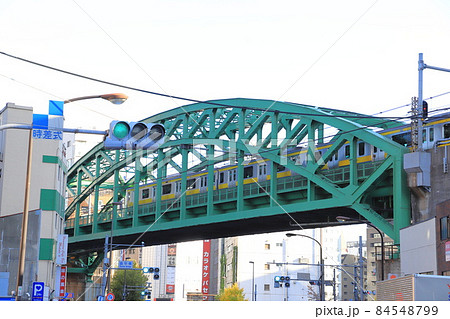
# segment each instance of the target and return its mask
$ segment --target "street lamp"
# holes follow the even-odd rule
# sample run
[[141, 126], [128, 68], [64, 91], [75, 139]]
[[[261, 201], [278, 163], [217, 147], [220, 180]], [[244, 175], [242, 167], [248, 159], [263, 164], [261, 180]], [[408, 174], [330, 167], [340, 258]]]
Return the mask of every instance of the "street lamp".
[[255, 291], [254, 287], [255, 289], [254, 276], [254, 262], [252, 261], [250, 261], [248, 262], [252, 264], [252, 301], [255, 301]]
[[345, 216], [337, 216], [336, 219], [338, 222], [355, 221], [362, 222], [372, 227], [379, 233], [381, 240], [381, 281], [385, 280], [384, 279], [384, 268], [385, 256], [384, 241], [383, 234], [380, 229], [379, 229], [370, 222], [366, 220], [362, 220], [349, 217]]
[[[33, 130], [31, 127], [29, 130], [29, 136], [27, 160], [27, 169], [25, 183], [24, 205], [24, 209], [22, 219], [21, 239], [20, 241], [19, 256], [17, 280], [16, 291], [16, 300], [21, 300], [21, 296], [19, 296], [19, 287], [22, 287], [23, 283], [23, 278], [25, 267], [26, 241], [27, 240], [28, 216], [30, 191], [31, 177], [32, 152], [33, 146]], [[114, 104], [121, 104], [128, 98], [125, 94], [119, 93], [111, 94], [87, 96], [70, 99], [64, 101], [64, 104], [76, 101], [89, 99], [100, 98], [107, 100]]]
[[121, 104], [127, 100], [128, 96], [122, 93], [112, 93], [114, 94], [95, 95], [80, 97], [69, 99], [64, 101], [64, 105], [65, 104], [77, 101], [91, 99], [97, 98], [101, 98], [109, 101], [114, 104], [118, 105]]
[[320, 287], [319, 285], [320, 293], [320, 300], [323, 301], [325, 300], [324, 295], [324, 264], [322, 251], [322, 247], [321, 243], [314, 238], [306, 235], [301, 234], [287, 233], [286, 236], [289, 237], [297, 236], [301, 237], [305, 237], [310, 239], [314, 241], [319, 245], [320, 251]]

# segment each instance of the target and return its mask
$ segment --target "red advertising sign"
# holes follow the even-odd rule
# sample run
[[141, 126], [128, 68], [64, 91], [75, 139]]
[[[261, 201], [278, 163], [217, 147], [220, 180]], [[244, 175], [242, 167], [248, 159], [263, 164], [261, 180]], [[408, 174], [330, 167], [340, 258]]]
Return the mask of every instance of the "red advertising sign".
[[166, 284], [166, 294], [174, 294], [175, 292], [175, 285], [171, 284]]
[[209, 289], [210, 271], [210, 255], [211, 249], [210, 240], [204, 240], [203, 243], [203, 254], [202, 259], [203, 257], [202, 266], [202, 289], [203, 299], [204, 301], [208, 300]]
[[68, 266], [61, 266], [61, 270], [59, 280], [59, 288], [58, 286], [59, 297], [62, 298], [65, 296], [66, 285], [67, 267]]

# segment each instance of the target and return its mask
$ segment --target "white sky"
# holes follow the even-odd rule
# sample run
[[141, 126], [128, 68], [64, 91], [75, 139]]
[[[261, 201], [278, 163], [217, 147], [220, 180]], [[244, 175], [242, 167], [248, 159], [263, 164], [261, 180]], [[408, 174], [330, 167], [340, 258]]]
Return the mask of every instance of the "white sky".
[[[450, 1], [444, 0], [323, 0], [317, 1], [295, 0], [266, 1], [234, 0], [223, 1], [213, 0], [135, 0], [131, 1], [103, 0], [90, 1], [86, 0], [0, 0], [0, 51], [76, 73], [138, 88], [201, 100], [241, 97], [280, 100], [371, 114], [409, 103], [412, 96], [417, 96], [417, 62], [419, 52], [423, 52], [426, 64], [450, 68]], [[97, 83], [52, 71], [0, 55], [0, 109], [8, 102], [35, 107], [35, 113], [47, 113], [49, 99], [62, 100], [81, 96], [119, 92], [129, 94], [129, 100], [120, 107], [98, 99], [68, 104], [65, 109], [66, 127], [105, 130], [112, 119], [137, 120], [188, 103]], [[450, 91], [450, 74], [431, 70], [424, 70], [424, 97]], [[449, 95], [429, 102], [431, 109], [449, 105]], [[406, 107], [388, 115], [405, 115], [410, 108]]]
[[[0, 0], [0, 51], [80, 74], [143, 89], [201, 100], [241, 97], [280, 100], [371, 114], [409, 103], [412, 96], [417, 95], [417, 67], [418, 53], [423, 51], [426, 64], [450, 68], [450, 2], [443, 0], [389, 0], [258, 1], [187, 1], [150, 1], [24, 0], [18, 1]], [[113, 106], [101, 99], [66, 105], [66, 127], [106, 129], [112, 119], [138, 120], [162, 111], [189, 103], [123, 89], [76, 78], [28, 64], [0, 55], [0, 108], [8, 102], [36, 107], [36, 113], [46, 113], [49, 99], [61, 100], [80, 96], [118, 92], [129, 94], [129, 100], [121, 106]], [[424, 97], [450, 91], [450, 74], [426, 69], [424, 79]], [[447, 97], [431, 101], [430, 109], [449, 104]], [[406, 115], [408, 106], [393, 114]]]
[[[423, 51], [426, 64], [450, 68], [450, 0], [281, 0], [277, 1], [223, 0], [133, 0], [129, 1], [105, 0], [20, 0], [0, 0], [0, 51], [76, 73], [142, 89], [202, 100], [242, 97], [278, 100], [372, 114], [409, 103], [412, 96], [417, 96], [417, 62], [419, 53]], [[119, 92], [129, 95], [129, 100], [121, 106], [114, 106], [102, 100], [79, 102], [66, 105], [66, 127], [105, 130], [112, 119], [139, 120], [168, 109], [189, 103], [123, 89], [77, 78], [41, 68], [0, 55], [0, 109], [8, 102], [35, 107], [35, 113], [46, 113], [49, 99], [62, 100], [81, 96]], [[424, 97], [450, 91], [450, 74], [426, 69], [424, 76]], [[429, 102], [431, 109], [447, 106], [450, 101], [449, 96]], [[406, 115], [407, 108], [387, 115]]]

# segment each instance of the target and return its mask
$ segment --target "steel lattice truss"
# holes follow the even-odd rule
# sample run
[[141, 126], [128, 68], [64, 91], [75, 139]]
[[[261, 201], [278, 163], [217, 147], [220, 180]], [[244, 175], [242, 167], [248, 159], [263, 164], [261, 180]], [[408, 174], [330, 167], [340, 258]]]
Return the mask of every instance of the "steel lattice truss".
[[[403, 167], [403, 155], [408, 149], [375, 132], [374, 128], [382, 129], [397, 126], [399, 122], [387, 121], [354, 113], [284, 102], [248, 99], [226, 99], [193, 104], [167, 111], [148, 118], [143, 121], [163, 124], [166, 128], [166, 140], [162, 147], [153, 153], [144, 151], [106, 151], [100, 143], [69, 169], [67, 186], [69, 194], [73, 198], [66, 210], [67, 231], [71, 237], [69, 243], [98, 242], [114, 228], [115, 236], [133, 238], [133, 234], [154, 233], [186, 228], [196, 229], [196, 236], [178, 238], [175, 231], [171, 239], [151, 239], [158, 243], [190, 238], [207, 238], [215, 233], [214, 224], [224, 226], [226, 222], [245, 223], [266, 217], [270, 224], [276, 220], [274, 216], [285, 216], [290, 213], [302, 223], [303, 217], [312, 224], [325, 226], [339, 212], [354, 212], [374, 224], [398, 243], [399, 229], [410, 224], [409, 192]], [[254, 160], [267, 162], [274, 173], [281, 166], [295, 173], [295, 177], [283, 179], [274, 174], [267, 181], [244, 184], [244, 166]], [[134, 190], [134, 203], [139, 202], [139, 186], [153, 181], [156, 185], [156, 197], [152, 205], [137, 205], [122, 207], [117, 204], [124, 199], [127, 188]], [[237, 167], [237, 185], [232, 189], [216, 189], [214, 175], [220, 167], [231, 163]], [[357, 163], [357, 141], [362, 141], [386, 152], [384, 159], [376, 162]], [[194, 172], [207, 172], [207, 187], [210, 191], [192, 196], [186, 196], [188, 176]], [[162, 187], [167, 177], [176, 174], [181, 181], [181, 196], [170, 200], [162, 200]], [[326, 169], [328, 163], [340, 148], [349, 144], [350, 150], [347, 166], [336, 169]], [[301, 147], [307, 152], [308, 160], [304, 166], [289, 158], [289, 149]], [[386, 213], [373, 205], [374, 198], [389, 198], [390, 211]], [[102, 207], [98, 206], [99, 192], [109, 188], [112, 198]], [[82, 214], [81, 205], [89, 196], [93, 197], [93, 207], [90, 213]], [[314, 212], [328, 212], [327, 218], [321, 217], [314, 220]], [[252, 229], [240, 233], [255, 233], [258, 227], [254, 222]], [[212, 229], [202, 233], [202, 224]], [[320, 145], [329, 145], [320, 153]], [[264, 231], [271, 231], [267, 226], [260, 226]]]

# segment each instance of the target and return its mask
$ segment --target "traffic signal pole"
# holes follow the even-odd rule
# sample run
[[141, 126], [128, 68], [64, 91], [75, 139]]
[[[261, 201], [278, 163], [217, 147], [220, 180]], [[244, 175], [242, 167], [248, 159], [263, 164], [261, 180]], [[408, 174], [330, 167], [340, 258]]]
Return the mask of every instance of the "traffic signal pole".
[[442, 68], [440, 67], [430, 66], [424, 63], [423, 58], [423, 53], [419, 53], [418, 68], [418, 110], [419, 114], [418, 125], [418, 151], [423, 151], [423, 94], [423, 69], [431, 69], [446, 72], [450, 72], [450, 69]]

